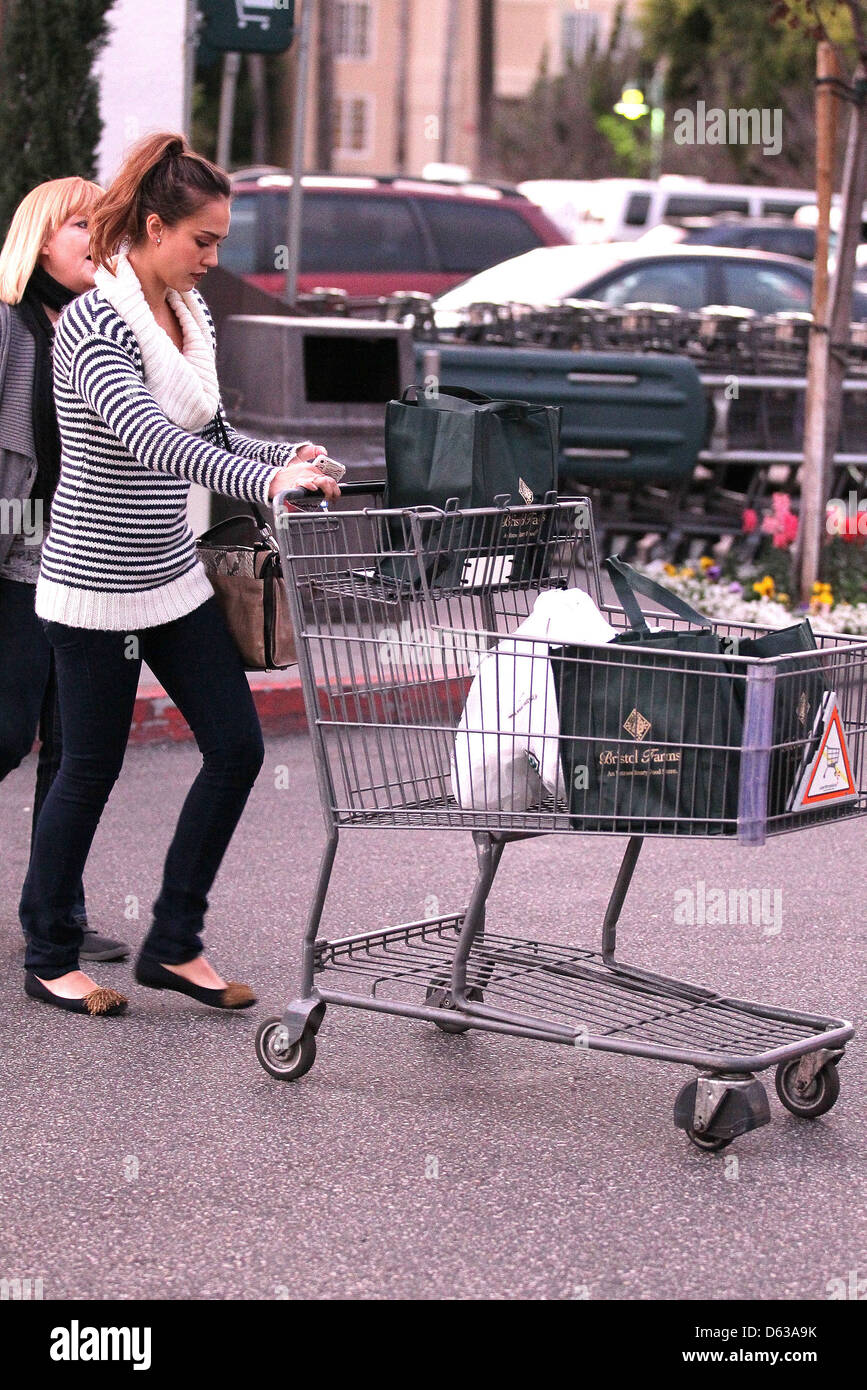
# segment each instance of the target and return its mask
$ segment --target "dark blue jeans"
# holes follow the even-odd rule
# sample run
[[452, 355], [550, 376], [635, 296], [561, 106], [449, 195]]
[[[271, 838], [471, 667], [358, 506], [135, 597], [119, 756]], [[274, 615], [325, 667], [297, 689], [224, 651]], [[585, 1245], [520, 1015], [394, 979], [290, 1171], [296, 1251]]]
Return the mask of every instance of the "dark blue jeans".
[[[60, 767], [62, 740], [52, 648], [35, 613], [35, 584], [0, 577], [0, 781], [20, 764], [31, 750], [38, 731], [40, 740], [31, 828], [31, 851], [40, 810]], [[82, 922], [87, 921], [83, 886], [79, 883], [73, 910], [75, 918]]]
[[141, 955], [174, 966], [199, 956], [208, 895], [262, 763], [264, 749], [258, 717], [238, 652], [213, 598], [191, 613], [172, 622], [130, 634], [75, 628], [51, 622], [43, 624], [54, 652], [64, 739], [60, 770], [42, 808], [20, 906], [21, 921], [27, 937], [25, 968], [49, 980], [77, 969], [82, 930], [73, 917], [76, 892], [101, 815], [122, 766], [131, 723], [142, 660], [147, 662], [187, 721], [203, 756], [203, 765], [186, 798], [165, 863], [161, 890], [153, 908], [153, 921]]

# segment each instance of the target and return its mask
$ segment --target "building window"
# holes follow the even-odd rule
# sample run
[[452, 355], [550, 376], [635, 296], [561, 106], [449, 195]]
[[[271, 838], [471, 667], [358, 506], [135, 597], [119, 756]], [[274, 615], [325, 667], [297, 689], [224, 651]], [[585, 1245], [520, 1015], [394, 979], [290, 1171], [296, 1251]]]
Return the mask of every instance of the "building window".
[[599, 39], [600, 18], [597, 13], [584, 9], [563, 13], [561, 35], [562, 57], [563, 65], [567, 67], [570, 63], [578, 65], [582, 64], [591, 52], [598, 47]]
[[371, 57], [372, 47], [372, 4], [358, 0], [341, 0], [336, 6], [335, 23], [335, 57], [347, 59], [365, 59]]
[[372, 122], [371, 113], [372, 99], [368, 96], [345, 96], [336, 99], [334, 105], [334, 124], [333, 131], [334, 149], [336, 153], [347, 155], [362, 156], [370, 152], [370, 141]]

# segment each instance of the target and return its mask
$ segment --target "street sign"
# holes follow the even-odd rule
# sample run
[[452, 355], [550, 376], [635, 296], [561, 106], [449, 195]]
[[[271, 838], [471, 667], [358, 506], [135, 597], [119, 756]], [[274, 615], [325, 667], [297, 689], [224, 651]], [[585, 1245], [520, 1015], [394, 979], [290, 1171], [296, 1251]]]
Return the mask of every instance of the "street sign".
[[203, 18], [200, 34], [201, 43], [211, 49], [226, 52], [278, 53], [290, 48], [294, 37], [294, 0], [199, 0]]

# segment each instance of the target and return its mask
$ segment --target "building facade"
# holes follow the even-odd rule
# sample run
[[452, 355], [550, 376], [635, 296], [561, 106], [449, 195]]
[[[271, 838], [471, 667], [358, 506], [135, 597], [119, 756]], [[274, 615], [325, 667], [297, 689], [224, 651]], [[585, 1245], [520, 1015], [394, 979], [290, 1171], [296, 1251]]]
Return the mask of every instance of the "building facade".
[[[478, 98], [480, 0], [333, 0], [335, 20], [335, 109], [334, 172], [346, 173], [401, 171], [417, 175], [430, 163], [446, 162], [477, 170], [479, 157]], [[542, 69], [555, 76], [571, 61], [580, 62], [590, 48], [608, 44], [619, 0], [494, 0], [495, 45], [494, 96], [513, 100], [526, 96]], [[308, 123], [307, 166], [315, 166], [315, 139]], [[626, 16], [635, 11], [638, 0], [626, 0]], [[315, 69], [312, 73], [311, 110], [315, 101]], [[319, 5], [314, 42], [318, 42]]]

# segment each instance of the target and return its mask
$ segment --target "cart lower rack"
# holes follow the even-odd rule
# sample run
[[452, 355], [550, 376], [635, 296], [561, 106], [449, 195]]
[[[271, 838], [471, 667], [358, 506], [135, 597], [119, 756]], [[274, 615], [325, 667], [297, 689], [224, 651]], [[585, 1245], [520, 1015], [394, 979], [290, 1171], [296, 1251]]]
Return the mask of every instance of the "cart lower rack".
[[[276, 527], [298, 645], [299, 663], [327, 837], [304, 937], [299, 993], [282, 1014], [261, 1024], [256, 1055], [272, 1077], [294, 1081], [311, 1068], [327, 1003], [430, 1021], [447, 1034], [478, 1030], [686, 1064], [700, 1070], [676, 1097], [675, 1122], [702, 1150], [717, 1150], [770, 1119], [767, 1095], [756, 1073], [775, 1066], [777, 1095], [791, 1113], [812, 1119], [830, 1110], [839, 1092], [837, 1065], [854, 1030], [848, 1021], [751, 1002], [625, 964], [616, 954], [617, 924], [646, 835], [734, 836], [747, 843], [867, 810], [867, 642], [834, 637], [795, 657], [757, 660], [738, 655], [738, 640], [758, 633], [743, 626], [716, 627], [732, 640], [725, 659], [619, 648], [615, 667], [605, 646], [514, 633], [542, 594], [586, 589], [616, 630], [627, 627], [623, 611], [604, 603], [587, 499], [555, 500], [527, 508], [286, 511], [284, 494], [275, 504]], [[478, 870], [469, 903], [461, 911], [327, 941], [317, 936], [342, 828], [470, 829]], [[541, 833], [625, 833], [627, 845], [603, 920], [601, 951], [493, 931], [485, 920], [487, 902], [506, 843]], [[851, 788], [842, 798], [796, 800], [821, 732], [810, 703], [836, 711]], [[630, 706], [650, 663], [655, 707], [667, 712], [659, 728]], [[610, 707], [613, 688], [621, 727], [614, 738], [590, 717], [603, 692]], [[469, 789], [461, 741], [494, 765]], [[696, 723], [695, 707], [715, 711], [713, 743]], [[487, 668], [488, 706], [467, 699]], [[514, 712], [536, 708], [535, 743]], [[568, 718], [563, 692], [567, 684], [582, 694]], [[376, 485], [358, 485], [344, 491], [375, 494]], [[585, 777], [577, 790], [576, 751]]]

